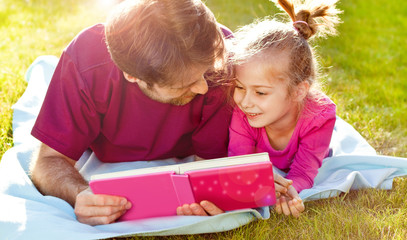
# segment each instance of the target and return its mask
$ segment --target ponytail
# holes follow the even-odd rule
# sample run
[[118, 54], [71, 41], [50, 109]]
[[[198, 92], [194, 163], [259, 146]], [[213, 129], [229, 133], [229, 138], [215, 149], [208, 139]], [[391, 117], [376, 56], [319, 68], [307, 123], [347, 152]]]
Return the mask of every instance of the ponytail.
[[[287, 12], [293, 23], [294, 28], [299, 32], [301, 36], [307, 40], [315, 35], [319, 37], [324, 37], [328, 35], [334, 35], [337, 33], [335, 28], [338, 23], [340, 23], [340, 20], [338, 16], [342, 11], [336, 9], [336, 4], [339, 0], [331, 0], [319, 1], [305, 0], [304, 4], [297, 6], [293, 6], [299, 1], [283, 0], [272, 0], [276, 2], [278, 7]], [[296, 8], [300, 9], [296, 13]]]

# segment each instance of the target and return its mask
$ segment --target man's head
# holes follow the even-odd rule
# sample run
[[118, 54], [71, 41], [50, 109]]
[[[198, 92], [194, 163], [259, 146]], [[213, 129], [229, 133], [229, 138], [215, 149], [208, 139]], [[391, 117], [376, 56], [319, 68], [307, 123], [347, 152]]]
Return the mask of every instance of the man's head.
[[221, 32], [211, 11], [199, 0], [128, 0], [121, 3], [108, 19], [106, 25], [106, 41], [113, 60], [119, 68], [134, 80], [142, 81], [148, 88], [163, 87], [180, 88], [191, 85], [202, 77], [203, 73], [214, 65], [215, 61], [223, 56], [224, 50], [224, 45]]

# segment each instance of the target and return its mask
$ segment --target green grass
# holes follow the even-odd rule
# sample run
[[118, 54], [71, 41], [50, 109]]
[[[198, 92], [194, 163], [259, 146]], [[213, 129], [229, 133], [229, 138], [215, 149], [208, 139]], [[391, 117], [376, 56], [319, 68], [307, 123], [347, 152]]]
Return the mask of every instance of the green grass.
[[390, 191], [374, 190], [365, 190], [353, 191], [340, 197], [310, 202], [306, 203], [307, 211], [298, 219], [278, 215], [272, 211], [269, 221], [259, 221], [251, 223], [234, 230], [220, 233], [163, 237], [148, 237], [118, 238], [123, 240], [128, 239], [160, 240], [165, 239], [171, 240], [190, 239], [196, 240], [213, 239], [245, 239], [249, 240], [256, 239], [262, 239], [266, 240], [271, 239], [308, 239], [312, 240], [319, 239], [406, 239], [407, 235], [407, 201], [404, 200], [407, 193], [407, 178], [398, 178], [395, 183], [394, 189]]
[[[0, 134], [1, 138], [0, 147], [0, 156], [2, 156], [6, 150], [12, 147], [12, 112], [11, 107], [24, 92], [26, 85], [24, 78], [25, 71], [35, 58], [41, 55], [53, 55], [60, 56], [63, 49], [81, 29], [94, 23], [104, 20], [106, 11], [103, 6], [95, 7], [96, 0], [89, 0], [85, 3], [75, 0], [54, 1], [50, 0], [0, 0], [0, 36], [2, 36], [0, 43], [0, 127]], [[88, 10], [92, 7], [92, 11]]]
[[[338, 115], [355, 127], [380, 154], [394, 156], [407, 157], [407, 59], [404, 55], [407, 51], [407, 1], [363, 0], [342, 0], [338, 6], [345, 11], [342, 15], [343, 24], [339, 26], [339, 36], [317, 41], [324, 78], [326, 92], [338, 105]], [[0, 34], [3, 38], [0, 42], [0, 157], [8, 149], [12, 147], [12, 112], [11, 107], [23, 93], [26, 86], [24, 75], [27, 68], [37, 56], [49, 54], [59, 56], [62, 50], [81, 29], [103, 20], [106, 12], [101, 0], [70, 0], [64, 1], [42, 0], [0, 0]], [[306, 211], [300, 219], [287, 218], [273, 213], [269, 220], [255, 222], [234, 230], [223, 233], [173, 237], [168, 239], [338, 239], [407, 239], [407, 179], [398, 178], [392, 191], [370, 190], [353, 191], [340, 197], [306, 203]], [[239, 26], [249, 23], [255, 18], [277, 13], [276, 8], [266, 0], [245, 1], [241, 0], [208, 0], [207, 4], [214, 12], [219, 21], [234, 30]], [[148, 237], [147, 239], [164, 239], [161, 237]]]

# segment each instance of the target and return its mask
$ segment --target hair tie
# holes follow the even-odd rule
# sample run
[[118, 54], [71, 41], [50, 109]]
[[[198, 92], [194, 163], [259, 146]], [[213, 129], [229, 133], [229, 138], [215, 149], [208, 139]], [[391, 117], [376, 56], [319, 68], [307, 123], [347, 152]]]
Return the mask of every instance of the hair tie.
[[307, 25], [308, 27], [308, 23], [304, 21], [297, 21], [293, 22], [293, 26], [294, 25], [297, 23], [302, 23]]
[[302, 23], [306, 25], [308, 27], [309, 27], [308, 23], [304, 21], [296, 21], [294, 22], [293, 23], [293, 27], [300, 35], [306, 39], [310, 38], [309, 37], [305, 37], [304, 33], [300, 31], [301, 30], [294, 25], [297, 23]]

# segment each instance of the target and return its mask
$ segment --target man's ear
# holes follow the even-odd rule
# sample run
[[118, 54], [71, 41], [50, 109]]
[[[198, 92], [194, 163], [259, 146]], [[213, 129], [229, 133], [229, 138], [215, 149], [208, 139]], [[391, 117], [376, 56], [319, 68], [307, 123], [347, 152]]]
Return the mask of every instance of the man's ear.
[[123, 72], [123, 74], [126, 80], [132, 83], [135, 83], [140, 81], [139, 79], [132, 76], [127, 73]]
[[297, 85], [295, 93], [295, 100], [299, 102], [303, 101], [303, 100], [307, 95], [309, 91], [310, 86], [308, 81], [303, 81]]

